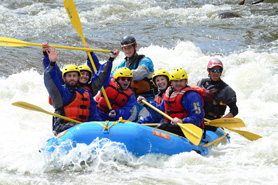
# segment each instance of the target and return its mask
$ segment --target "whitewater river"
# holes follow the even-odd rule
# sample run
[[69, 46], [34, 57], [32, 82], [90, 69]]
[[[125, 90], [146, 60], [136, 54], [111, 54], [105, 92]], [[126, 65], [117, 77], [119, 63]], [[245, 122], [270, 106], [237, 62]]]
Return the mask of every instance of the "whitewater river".
[[[245, 122], [246, 127], [241, 129], [264, 136], [263, 138], [252, 142], [234, 132], [229, 132], [232, 142], [212, 150], [209, 156], [204, 157], [192, 152], [172, 156], [158, 155], [149, 155], [137, 158], [109, 144], [92, 155], [89, 147], [79, 146], [76, 151], [67, 156], [54, 155], [50, 157], [38, 152], [49, 138], [53, 136], [51, 125], [52, 117], [46, 114], [31, 111], [12, 106], [11, 103], [17, 101], [25, 101], [39, 106], [48, 111], [54, 111], [48, 103], [48, 95], [43, 83], [42, 53], [40, 47], [0, 47], [0, 107], [1, 117], [0, 140], [0, 184], [79, 184], [188, 184], [278, 184], [278, 52], [278, 3], [273, 1], [252, 5], [250, 0], [242, 6], [236, 4], [240, 1], [230, 0], [130, 0], [74, 0], [79, 14], [86, 42], [93, 48], [110, 50], [119, 47], [121, 37], [125, 35], [133, 35], [137, 38], [139, 54], [144, 54], [153, 60], [155, 69], [163, 68], [169, 71], [176, 67], [181, 67], [187, 70], [190, 84], [196, 84], [198, 80], [207, 76], [206, 66], [211, 57], [218, 57], [224, 62], [223, 80], [229, 84], [237, 93], [239, 112], [237, 116]], [[62, 0], [0, 0], [0, 36], [13, 38], [32, 43], [42, 43], [46, 41], [53, 45], [83, 47], [82, 41], [70, 22]], [[81, 64], [85, 62], [86, 56], [85, 52], [58, 49], [60, 53], [58, 63], [60, 67], [72, 63]], [[217, 13], [228, 11], [239, 14], [242, 18], [222, 19], [217, 18]], [[110, 56], [106, 53], [97, 53], [101, 63], [105, 62]], [[124, 59], [122, 51], [114, 62], [114, 66]]]

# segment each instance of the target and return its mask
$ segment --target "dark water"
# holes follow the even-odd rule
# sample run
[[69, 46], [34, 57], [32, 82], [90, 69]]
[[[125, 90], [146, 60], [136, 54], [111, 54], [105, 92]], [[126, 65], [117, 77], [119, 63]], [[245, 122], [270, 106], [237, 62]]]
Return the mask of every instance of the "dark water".
[[[237, 53], [252, 49], [259, 52], [277, 52], [278, 24], [277, 18], [278, 8], [277, 3], [262, 3], [255, 5], [251, 5], [246, 0], [246, 5], [238, 6], [236, 1], [185, 1], [181, 0], [165, 1], [117, 1], [110, 0], [106, 1], [81, 1], [75, 2], [82, 24], [83, 32], [87, 42], [92, 48], [97, 48], [108, 49], [119, 48], [119, 43], [122, 36], [127, 35], [134, 35], [137, 39], [139, 47], [147, 47], [151, 45], [156, 45], [161, 47], [172, 48], [176, 46], [178, 42], [191, 42], [196, 46], [200, 48], [205, 55], [228, 55], [231, 53]], [[14, 38], [34, 43], [42, 43], [46, 41], [53, 45], [72, 46], [83, 47], [80, 37], [69, 21], [63, 5], [63, 1], [34, 1], [30, 0], [20, 1], [14, 1], [2, 0], [0, 8], [1, 15], [0, 20], [1, 21], [0, 28], [1, 36]], [[41, 71], [40, 64], [40, 60], [41, 54], [39, 48], [6, 48], [0, 47], [1, 54], [0, 59], [1, 63], [0, 76], [7, 76], [21, 70], [34, 67]], [[241, 18], [223, 19], [216, 18], [219, 12], [232, 12], [241, 16]], [[79, 52], [67, 51], [62, 51], [68, 53], [64, 58], [65, 61], [72, 59], [76, 60], [80, 60], [85, 57], [77, 56], [83, 54]], [[107, 54], [99, 53], [100, 60], [107, 60]]]

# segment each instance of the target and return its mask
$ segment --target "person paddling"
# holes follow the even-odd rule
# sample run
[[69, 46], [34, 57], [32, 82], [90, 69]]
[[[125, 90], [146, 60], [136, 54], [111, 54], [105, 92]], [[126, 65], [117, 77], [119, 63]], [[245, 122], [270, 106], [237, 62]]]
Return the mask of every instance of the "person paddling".
[[[238, 113], [238, 108], [236, 104], [237, 100], [235, 91], [221, 79], [221, 76], [223, 72], [223, 64], [220, 59], [216, 58], [212, 58], [208, 63], [207, 68], [209, 78], [204, 78], [197, 83], [198, 86], [203, 88], [206, 90], [208, 90], [211, 97], [211, 101], [205, 101], [204, 107], [205, 111], [205, 118], [212, 120], [212, 119], [225, 118], [231, 118], [235, 117]], [[225, 112], [228, 105], [229, 109], [229, 111], [225, 116]]]
[[117, 69], [113, 78], [112, 76], [109, 84], [105, 89], [107, 95], [112, 108], [110, 111], [105, 100], [101, 91], [96, 97], [97, 106], [99, 115], [100, 115], [103, 120], [112, 120], [110, 121], [118, 120], [121, 116], [124, 120], [128, 120], [131, 115], [131, 113], [136, 102], [136, 99], [134, 95], [130, 86], [133, 76], [131, 70], [125, 67], [122, 67]]
[[[157, 128], [171, 132], [181, 136], [185, 136], [184, 135], [181, 129], [176, 123], [191, 123], [203, 129], [203, 120], [204, 116], [203, 105], [202, 99], [198, 92], [197, 92], [187, 84], [188, 80], [187, 74], [185, 70], [181, 68], [176, 68], [170, 72], [170, 81], [171, 85], [167, 89], [164, 98], [161, 103], [162, 104], [156, 105], [157, 108], [164, 112], [168, 115], [173, 118], [171, 121], [165, 118], [165, 123], [161, 123]], [[155, 122], [159, 122], [162, 117], [149, 108], [147, 109], [152, 113], [150, 119], [150, 123]], [[143, 105], [142, 100], [146, 99], [140, 95], [137, 99], [138, 103]], [[149, 120], [144, 120], [145, 124], [149, 122]]]
[[[153, 72], [152, 80], [153, 84], [157, 87], [158, 91], [159, 92], [155, 95], [155, 99], [153, 102], [149, 102], [153, 105], [156, 106], [155, 104], [160, 104], [164, 98], [165, 93], [167, 88], [168, 88], [170, 84], [169, 79], [169, 74], [166, 70], [162, 69], [160, 69]], [[143, 123], [147, 122], [150, 123], [151, 119], [151, 115], [146, 116], [148, 117], [140, 118], [142, 119], [138, 120], [138, 123]], [[164, 118], [163, 120], [162, 118], [160, 122], [164, 122]]]
[[[52, 105], [55, 109], [56, 113], [70, 118], [79, 121], [83, 122], [90, 121], [102, 121], [97, 111], [96, 103], [91, 94], [91, 93], [81, 86], [79, 82], [80, 76], [80, 71], [77, 65], [71, 64], [64, 67], [62, 71], [62, 78], [65, 84], [61, 84], [59, 70], [56, 62], [58, 58], [59, 52], [56, 53], [55, 48], [50, 48], [46, 51], [50, 60], [50, 64], [46, 68], [44, 74], [44, 83], [47, 90], [52, 100]], [[53, 131], [55, 135], [77, 124], [75, 123], [66, 121], [60, 118], [54, 118]]]

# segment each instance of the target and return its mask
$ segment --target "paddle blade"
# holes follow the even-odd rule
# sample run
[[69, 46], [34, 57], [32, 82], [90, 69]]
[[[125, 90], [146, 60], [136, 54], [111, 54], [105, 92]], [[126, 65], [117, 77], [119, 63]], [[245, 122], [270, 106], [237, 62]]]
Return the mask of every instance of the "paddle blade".
[[19, 101], [17, 102], [12, 103], [12, 105], [23, 108], [29, 110], [41, 112], [48, 112], [43, 109], [35, 105], [27, 103], [28, 102]]
[[78, 13], [74, 4], [73, 0], [65, 0], [64, 2], [64, 6], [68, 15], [73, 26], [80, 36], [82, 38], [84, 38], [83, 34], [82, 27]]
[[237, 133], [250, 140], [251, 141], [257, 140], [258, 139], [263, 137], [261, 136], [247, 131], [238, 130], [231, 128], [227, 128], [227, 129]]
[[17, 47], [28, 46], [28, 43], [20, 40], [6, 37], [0, 37], [0, 46], [11, 47]]
[[200, 142], [202, 138], [203, 130], [200, 128], [192, 124], [186, 123], [185, 124], [177, 123], [178, 127], [179, 125], [181, 129], [186, 138], [195, 145], [199, 145]]
[[218, 127], [232, 128], [245, 127], [245, 125], [243, 121], [239, 118], [220, 118], [222, 119], [209, 120], [205, 120], [208, 122], [205, 122], [206, 125]]

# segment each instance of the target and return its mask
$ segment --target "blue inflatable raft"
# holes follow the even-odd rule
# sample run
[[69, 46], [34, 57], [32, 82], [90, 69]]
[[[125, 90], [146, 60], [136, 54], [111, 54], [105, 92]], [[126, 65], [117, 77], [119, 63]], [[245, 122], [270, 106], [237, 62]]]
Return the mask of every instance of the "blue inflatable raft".
[[229, 135], [220, 128], [215, 131], [206, 130], [206, 137], [202, 139], [199, 145], [197, 146], [188, 141], [188, 139], [151, 127], [132, 122], [123, 122], [125, 123], [109, 121], [105, 122], [86, 122], [75, 126], [67, 130], [48, 140], [45, 149], [48, 152], [52, 152], [58, 148], [66, 153], [67, 153], [78, 144], [84, 144], [89, 145], [96, 139], [106, 138], [112, 141], [122, 143], [125, 145], [127, 150], [136, 156], [142, 156], [151, 153], [171, 155], [178, 154], [184, 152], [189, 152], [194, 151], [202, 155], [208, 155], [210, 149], [219, 144], [226, 144], [229, 140]]

